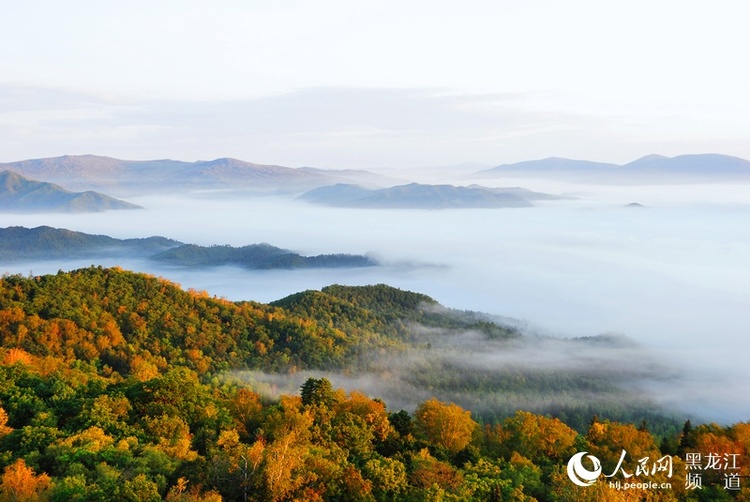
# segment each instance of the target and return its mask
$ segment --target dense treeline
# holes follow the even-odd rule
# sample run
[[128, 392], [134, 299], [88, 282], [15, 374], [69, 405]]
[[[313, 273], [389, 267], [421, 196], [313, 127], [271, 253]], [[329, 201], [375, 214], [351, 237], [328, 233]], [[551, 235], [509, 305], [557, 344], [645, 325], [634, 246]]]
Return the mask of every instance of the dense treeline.
[[163, 237], [155, 236], [146, 238], [118, 239], [103, 235], [96, 235], [45, 226], [31, 228], [17, 227], [0, 228], [0, 259], [9, 261], [41, 259], [46, 260], [66, 258], [111, 257], [143, 258], [185, 267], [209, 267], [225, 265], [232, 265], [255, 269], [338, 268], [378, 266], [378, 262], [366, 255], [330, 254], [306, 256], [265, 243], [236, 247], [225, 245], [201, 246], [183, 243]]
[[[332, 287], [320, 292], [305, 292], [268, 305], [251, 302], [230, 302], [180, 288], [165, 280], [115, 269], [92, 268], [42, 277], [4, 276], [0, 288], [0, 500], [341, 500], [695, 500], [750, 499], [750, 491], [742, 485], [750, 467], [750, 424], [686, 426], [672, 434], [653, 435], [646, 424], [634, 425], [594, 417], [578, 432], [557, 418], [521, 411], [490, 421], [446, 400], [424, 399], [414, 411], [397, 411], [361, 392], [336, 390], [326, 378], [309, 378], [296, 394], [267, 399], [226, 376], [229, 369], [260, 368], [270, 371], [342, 368], [368, 351], [398, 351], [412, 344], [411, 322], [442, 329], [471, 326], [489, 337], [514, 339], [518, 334], [470, 314], [460, 316], [440, 308], [431, 298], [383, 286], [362, 288]], [[628, 454], [621, 468], [639, 481], [670, 482], [672, 488], [617, 491], [604, 477], [588, 488], [574, 485], [566, 474], [566, 464], [573, 453], [585, 451], [599, 458], [604, 474], [616, 472], [623, 450]], [[702, 471], [701, 488], [690, 489], [686, 458], [692, 451], [734, 462]], [[634, 474], [642, 458], [655, 465], [672, 454], [672, 477], [664, 471]], [[727, 476], [736, 474], [740, 484], [727, 486]]]
[[30, 260], [40, 259], [45, 260], [66, 258], [70, 259], [91, 256], [149, 256], [181, 244], [179, 242], [163, 237], [156, 237], [125, 239], [117, 239], [104, 235], [95, 235], [58, 228], [43, 226], [32, 228], [16, 226], [0, 229], [0, 257], [3, 261]]
[[353, 351], [393, 344], [386, 336], [374, 336], [362, 341], [338, 329], [318, 324], [313, 320], [293, 315], [280, 308], [252, 302], [232, 302], [210, 297], [206, 292], [184, 291], [164, 279], [120, 270], [92, 267], [71, 272], [30, 278], [7, 276], [0, 284], [0, 340], [4, 346], [14, 344], [30, 353], [63, 358], [67, 361], [80, 359], [94, 362], [105, 370], [115, 371], [125, 376], [142, 371], [161, 372], [168, 364], [187, 366], [201, 374], [211, 374], [232, 368], [258, 368], [268, 370], [287, 370], [316, 367], [341, 367]]
[[[691, 428], [674, 438], [673, 450], [659, 445], [647, 430], [628, 424], [594, 420], [583, 436], [557, 419], [520, 411], [498, 424], [479, 424], [462, 407], [432, 399], [425, 401], [413, 414], [388, 412], [384, 403], [357, 392], [334, 390], [326, 379], [309, 379], [301, 389], [301, 396], [284, 396], [277, 402], [265, 402], [251, 390], [215, 381], [203, 383], [193, 370], [179, 366], [147, 380], [99, 376], [94, 365], [35, 357], [19, 349], [2, 349], [3, 364], [0, 368], [0, 468], [3, 472], [0, 497], [9, 500], [121, 500], [465, 500], [716, 500], [750, 497], [748, 489], [725, 490], [722, 477], [730, 471], [746, 477], [750, 459], [750, 424], [737, 424], [729, 428], [707, 425]], [[603, 473], [615, 472], [623, 449], [629, 455], [622, 469], [632, 476], [639, 465], [635, 460], [646, 458], [653, 465], [672, 453], [672, 476], [660, 471], [637, 480], [672, 483], [669, 489], [618, 491], [603, 479], [590, 487], [574, 486], [565, 473], [566, 462], [576, 451], [588, 451], [602, 461]], [[705, 472], [701, 489], [687, 489], [685, 455], [690, 450], [719, 456], [732, 455], [739, 470]]]
[[155, 260], [183, 266], [206, 266], [235, 265], [255, 269], [327, 268], [376, 266], [377, 262], [370, 258], [362, 255], [336, 254], [305, 256], [264, 243], [238, 247], [234, 247], [226, 245], [202, 246], [187, 244], [161, 252], [151, 257]]

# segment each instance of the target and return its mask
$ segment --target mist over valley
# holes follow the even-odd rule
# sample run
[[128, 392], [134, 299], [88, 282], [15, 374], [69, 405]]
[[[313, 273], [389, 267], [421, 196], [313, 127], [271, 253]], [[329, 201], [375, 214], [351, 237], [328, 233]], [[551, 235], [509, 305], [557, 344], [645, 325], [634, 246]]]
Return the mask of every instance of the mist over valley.
[[480, 2], [260, 2], [84, 2], [10, 2], [0, 19], [0, 221], [0, 499], [69, 501], [481, 501], [750, 500], [750, 140], [750, 105], [745, 50], [750, 44], [746, 2]]
[[[510, 187], [559, 196], [534, 200], [533, 207], [506, 209], [412, 209], [338, 208], [311, 204], [287, 195], [249, 196], [246, 191], [225, 188], [132, 196], [125, 199], [146, 209], [92, 214], [0, 214], [0, 227], [45, 225], [125, 240], [157, 236], [208, 247], [218, 244], [239, 247], [266, 241], [306, 256], [337, 254], [367, 256], [378, 262], [377, 267], [276, 270], [254, 270], [228, 263], [201, 270], [138, 257], [3, 261], [1, 272], [40, 275], [92, 265], [117, 266], [165, 277], [182, 285], [232, 300], [274, 301], [293, 293], [334, 284], [361, 285], [381, 283], [429, 295], [445, 306], [513, 318], [528, 334], [572, 338], [613, 333], [638, 345], [638, 352], [570, 353], [550, 343], [498, 352], [487, 347], [470, 349], [458, 358], [453, 355], [463, 339], [454, 337], [450, 350], [419, 359], [428, 364], [491, 366], [498, 368], [532, 365], [556, 354], [554, 368], [608, 364], [634, 368], [620, 380], [638, 389], [639, 397], [703, 420], [743, 420], [750, 403], [747, 396], [732, 391], [749, 376], [740, 354], [747, 348], [746, 331], [750, 314], [749, 275], [750, 239], [737, 229], [747, 228], [750, 212], [744, 182], [653, 184], [580, 183], [540, 176], [482, 181], [485, 186]], [[650, 373], [639, 370], [642, 361], [658, 361], [659, 372]], [[400, 377], [395, 375], [391, 388], [409, 388]], [[518, 406], [533, 408], [534, 404], [517, 401]], [[456, 176], [451, 182], [470, 184]]]
[[334, 254], [306, 256], [265, 243], [259, 243], [236, 247], [225, 245], [202, 246], [193, 244], [187, 244], [160, 236], [129, 239], [117, 239], [104, 235], [93, 235], [45, 226], [31, 228], [17, 227], [0, 228], [0, 260], [9, 261], [49, 260], [65, 258], [80, 260], [90, 259], [95, 261], [108, 258], [141, 258], [168, 265], [192, 268], [212, 267], [231, 265], [254, 269], [337, 268], [376, 266], [377, 262], [371, 258], [362, 255]]

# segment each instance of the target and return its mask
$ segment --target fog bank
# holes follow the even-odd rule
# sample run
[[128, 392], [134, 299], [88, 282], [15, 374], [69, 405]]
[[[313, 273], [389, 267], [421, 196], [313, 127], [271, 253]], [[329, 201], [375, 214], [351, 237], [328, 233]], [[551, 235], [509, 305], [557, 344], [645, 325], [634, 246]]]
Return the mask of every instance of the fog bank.
[[[577, 193], [579, 200], [541, 203], [535, 208], [486, 210], [347, 210], [313, 206], [289, 199], [234, 197], [231, 192], [214, 192], [187, 197], [165, 196], [128, 199], [146, 210], [72, 215], [0, 215], [0, 226], [52, 226], [122, 238], [158, 235], [200, 245], [268, 243], [305, 254], [341, 253], [372, 254], [383, 261], [384, 267], [357, 269], [254, 271], [228, 267], [198, 270], [162, 267], [150, 262], [118, 262], [121, 266], [160, 275], [183, 285], [235, 300], [249, 299], [267, 302], [304, 289], [318, 289], [333, 282], [354, 285], [382, 283], [427, 294], [448, 307], [482, 311], [529, 321], [539, 332], [568, 337], [617, 332], [635, 340], [654, 357], [683, 375], [658, 391], [665, 400], [673, 391], [675, 403], [720, 421], [748, 420], [750, 370], [742, 356], [750, 347], [746, 334], [750, 321], [750, 239], [750, 205], [743, 185], [576, 186], [571, 184], [530, 181], [523, 187], [555, 193]], [[41, 274], [93, 264], [90, 260], [74, 262], [0, 264], [0, 272]], [[642, 203], [644, 208], [624, 208], [630, 202]]]

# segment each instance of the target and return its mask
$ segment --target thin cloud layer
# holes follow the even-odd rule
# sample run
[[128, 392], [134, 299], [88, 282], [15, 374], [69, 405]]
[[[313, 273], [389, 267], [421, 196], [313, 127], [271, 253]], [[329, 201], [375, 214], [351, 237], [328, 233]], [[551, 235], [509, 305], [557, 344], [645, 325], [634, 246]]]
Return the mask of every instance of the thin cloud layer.
[[[365, 269], [256, 272], [228, 267], [197, 270], [161, 266], [145, 262], [102, 263], [160, 275], [189, 287], [232, 300], [272, 301], [305, 289], [318, 289], [333, 283], [356, 285], [383, 283], [430, 295], [447, 307], [486, 312], [528, 321], [539, 333], [565, 337], [584, 337], [614, 331], [634, 340], [647, 356], [670, 369], [679, 368], [679, 378], [661, 381], [647, 390], [690, 412], [721, 421], [746, 420], [748, 368], [743, 359], [750, 320], [749, 274], [750, 240], [742, 230], [750, 225], [744, 185], [573, 186], [540, 184], [528, 188], [559, 193], [561, 188], [589, 192], [576, 200], [548, 202], [533, 208], [506, 210], [346, 210], [315, 206], [279, 197], [228, 197], [225, 192], [205, 193], [195, 197], [138, 197], [129, 200], [147, 208], [135, 214], [108, 213], [93, 215], [0, 215], [0, 226], [22, 225], [28, 227], [46, 225], [121, 238], [157, 235], [202, 245], [229, 244], [236, 246], [265, 242], [306, 255], [335, 253], [374, 254], [385, 266]], [[0, 272], [41, 274], [92, 264], [81, 261], [69, 264], [57, 262], [4, 265]], [[587, 358], [588, 364], [626, 368], [642, 354], [625, 350], [616, 357]], [[499, 351], [490, 358], [471, 358], [478, 371], [494, 363], [510, 364]], [[516, 353], [527, 362], [535, 361], [530, 348]], [[637, 209], [623, 207], [633, 201], [647, 206]], [[542, 355], [542, 364], [555, 362]]]
[[533, 144], [535, 155], [542, 155], [540, 144], [552, 155], [566, 152], [571, 139], [584, 135], [598, 137], [609, 121], [570, 112], [543, 111], [533, 105], [538, 96], [518, 93], [464, 94], [444, 89], [407, 89], [320, 87], [251, 99], [217, 100], [135, 99], [120, 95], [0, 84], [0, 128], [11, 147], [3, 153], [5, 161], [78, 153], [92, 153], [134, 160], [180, 157], [176, 160], [201, 160], [230, 156], [253, 162], [300, 166], [351, 168], [422, 166], [479, 161], [495, 164], [502, 160], [519, 156]]

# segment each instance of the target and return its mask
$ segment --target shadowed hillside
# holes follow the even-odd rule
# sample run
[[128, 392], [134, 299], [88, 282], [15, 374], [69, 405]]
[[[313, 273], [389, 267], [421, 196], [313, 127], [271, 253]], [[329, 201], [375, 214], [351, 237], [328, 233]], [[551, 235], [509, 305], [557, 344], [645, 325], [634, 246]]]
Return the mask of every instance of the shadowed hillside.
[[267, 244], [256, 244], [240, 247], [217, 245], [207, 247], [184, 243], [163, 237], [155, 236], [145, 238], [117, 239], [104, 235], [93, 235], [45, 226], [34, 228], [16, 227], [0, 228], [0, 259], [9, 261], [48, 260], [64, 258], [89, 259], [95, 260], [104, 257], [123, 257], [147, 259], [172, 265], [187, 267], [209, 267], [232, 265], [255, 269], [342, 268], [378, 266], [375, 260], [363, 255], [337, 254], [306, 256]]
[[51, 183], [30, 180], [14, 172], [8, 170], [0, 172], [0, 211], [7, 212], [27, 213], [32, 212], [97, 212], [120, 209], [140, 209], [140, 206], [116, 199], [93, 191], [79, 192], [73, 192]]

